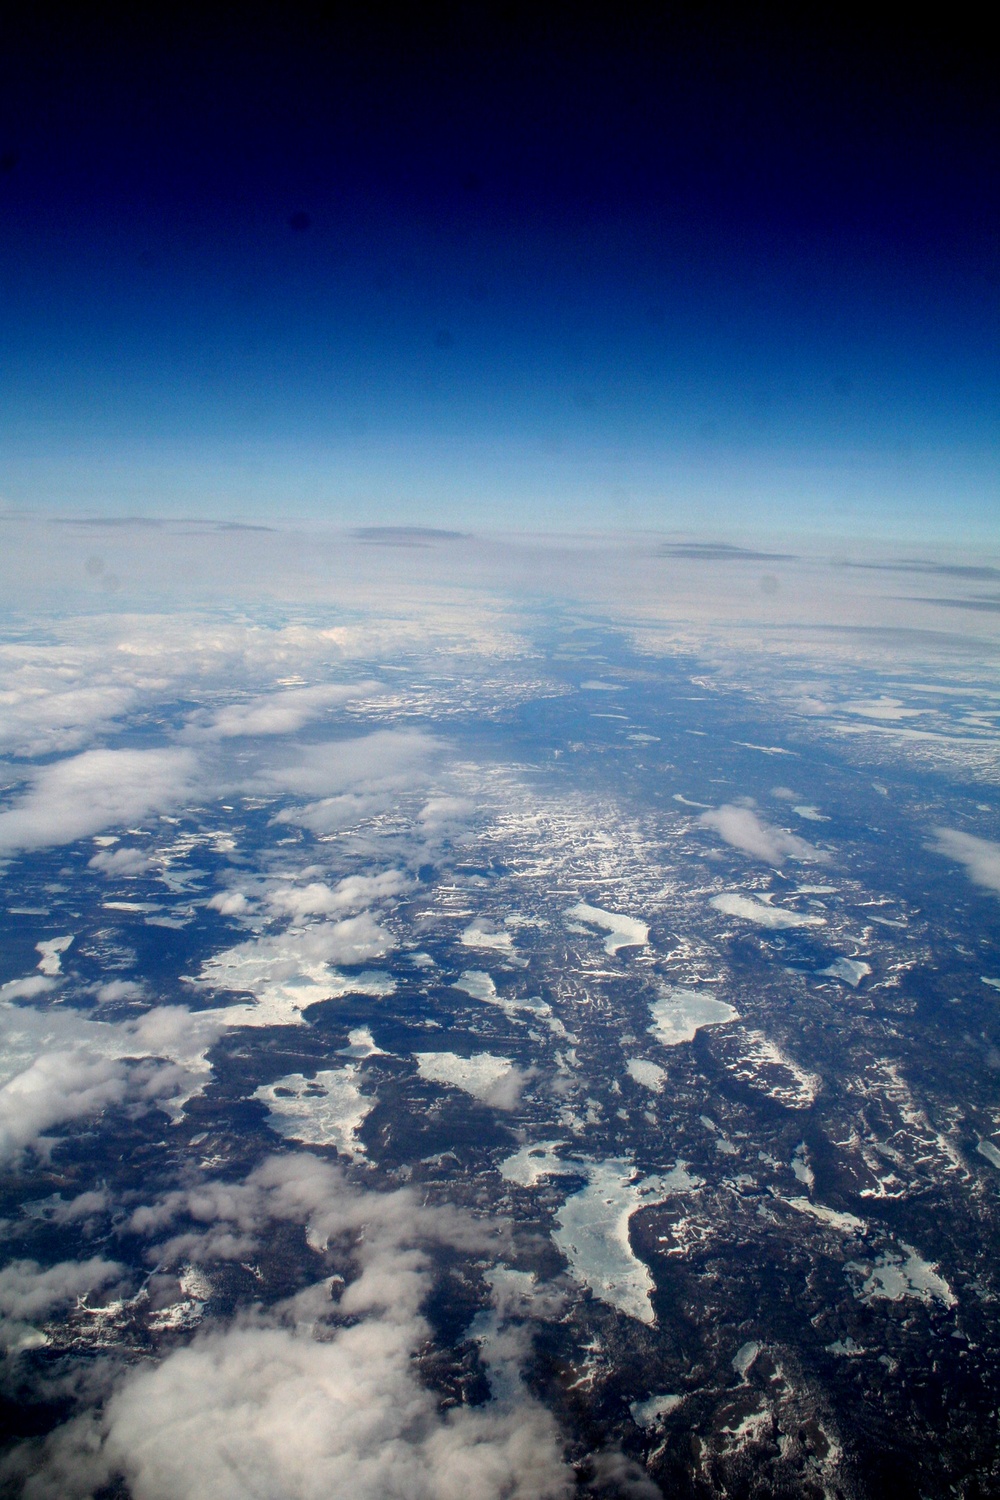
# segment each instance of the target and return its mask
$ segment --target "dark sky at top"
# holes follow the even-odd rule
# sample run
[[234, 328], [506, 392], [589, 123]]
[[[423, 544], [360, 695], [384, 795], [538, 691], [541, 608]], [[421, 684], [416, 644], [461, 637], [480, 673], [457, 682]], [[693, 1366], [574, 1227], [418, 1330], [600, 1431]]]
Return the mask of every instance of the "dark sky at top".
[[986, 38], [948, 24], [876, 29], [837, 18], [780, 24], [746, 13], [627, 10], [594, 23], [571, 10], [437, 6], [395, 14], [244, 13], [227, 18], [25, 19], [9, 31], [0, 68], [1, 351], [7, 384], [4, 493], [16, 505], [233, 511], [283, 508], [352, 519], [451, 519], [504, 505], [513, 520], [667, 522], [836, 523], [877, 502], [889, 523], [952, 514], [975, 529], [995, 505], [996, 301], [1000, 279], [996, 97]]

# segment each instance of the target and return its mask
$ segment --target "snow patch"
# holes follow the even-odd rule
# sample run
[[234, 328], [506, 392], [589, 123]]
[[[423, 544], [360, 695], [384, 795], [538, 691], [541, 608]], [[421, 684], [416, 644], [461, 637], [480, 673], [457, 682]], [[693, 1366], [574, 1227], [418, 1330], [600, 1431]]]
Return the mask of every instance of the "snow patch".
[[1000, 1152], [994, 1144], [988, 1140], [980, 1139], [977, 1144], [977, 1152], [981, 1155], [996, 1168], [1000, 1170]]
[[656, 1427], [662, 1419], [674, 1411], [683, 1403], [684, 1396], [676, 1394], [655, 1394], [642, 1401], [635, 1401], [630, 1404], [630, 1412], [637, 1425], [647, 1429]]
[[460, 940], [463, 946], [489, 951], [495, 951], [510, 955], [514, 953], [513, 940], [508, 932], [495, 932], [484, 929], [475, 922], [462, 931]]
[[647, 1266], [633, 1254], [629, 1236], [629, 1220], [638, 1209], [674, 1193], [690, 1191], [698, 1185], [681, 1162], [665, 1175], [638, 1180], [634, 1162], [626, 1158], [617, 1158], [587, 1165], [588, 1185], [568, 1198], [559, 1213], [553, 1239], [568, 1261], [571, 1274], [604, 1302], [642, 1323], [653, 1324], [656, 1318], [649, 1297], [655, 1288]]
[[823, 1205], [814, 1203], [803, 1197], [785, 1199], [790, 1207], [846, 1234], [867, 1234], [867, 1226], [863, 1220], [849, 1213], [836, 1211]]
[[861, 1301], [869, 1304], [876, 1300], [898, 1301], [904, 1298], [914, 1298], [928, 1305], [937, 1301], [950, 1308], [956, 1305], [957, 1299], [945, 1279], [938, 1274], [936, 1264], [925, 1261], [913, 1247], [901, 1241], [902, 1254], [886, 1251], [872, 1262], [864, 1263], [853, 1261], [845, 1264], [845, 1271], [854, 1284], [854, 1295]]
[[565, 1161], [555, 1154], [556, 1148], [564, 1143], [557, 1141], [547, 1141], [525, 1146], [501, 1162], [499, 1169], [501, 1177], [520, 1186], [533, 1187], [545, 1176], [574, 1175], [584, 1170], [581, 1164]]
[[482, 971], [463, 971], [452, 987], [479, 1001], [495, 1006], [511, 1019], [522, 1023], [525, 1015], [530, 1015], [545, 1023], [556, 1035], [565, 1035], [565, 1027], [552, 1013], [551, 1007], [539, 997], [511, 997], [499, 994], [491, 975]]
[[41, 957], [37, 966], [41, 974], [52, 977], [61, 974], [61, 955], [68, 950], [74, 940], [74, 935], [70, 934], [39, 942], [35, 946]]

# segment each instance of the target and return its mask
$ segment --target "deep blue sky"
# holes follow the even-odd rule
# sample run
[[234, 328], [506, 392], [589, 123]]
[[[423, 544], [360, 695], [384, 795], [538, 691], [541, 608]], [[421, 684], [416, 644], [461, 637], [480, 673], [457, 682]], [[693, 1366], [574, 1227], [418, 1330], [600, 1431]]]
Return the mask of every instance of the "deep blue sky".
[[0, 85], [3, 498], [16, 507], [97, 512], [309, 515], [343, 522], [558, 526], [695, 526], [733, 532], [785, 526], [983, 540], [996, 536], [997, 308], [1000, 262], [995, 99], [985, 38], [945, 29], [896, 36], [833, 21], [796, 27], [711, 15], [582, 23], [570, 11], [428, 7], [403, 26], [371, 9], [360, 22], [242, 13], [239, 21], [27, 22], [5, 44]]

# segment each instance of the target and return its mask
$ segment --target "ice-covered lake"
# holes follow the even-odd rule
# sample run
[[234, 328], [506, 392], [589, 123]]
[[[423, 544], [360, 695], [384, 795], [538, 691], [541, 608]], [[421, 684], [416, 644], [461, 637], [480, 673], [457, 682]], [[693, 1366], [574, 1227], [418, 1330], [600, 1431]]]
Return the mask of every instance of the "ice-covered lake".
[[648, 1030], [665, 1046], [675, 1046], [692, 1040], [700, 1027], [731, 1023], [740, 1019], [739, 1012], [731, 1004], [717, 999], [712, 991], [664, 985], [661, 995], [649, 1005], [653, 1020]]

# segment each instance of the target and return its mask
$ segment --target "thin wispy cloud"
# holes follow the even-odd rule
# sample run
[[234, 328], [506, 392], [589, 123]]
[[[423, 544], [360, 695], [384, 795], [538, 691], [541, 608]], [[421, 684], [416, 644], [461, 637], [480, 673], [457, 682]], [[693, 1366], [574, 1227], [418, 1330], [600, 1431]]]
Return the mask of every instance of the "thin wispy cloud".
[[379, 683], [365, 682], [356, 684], [322, 684], [310, 687], [294, 688], [255, 697], [245, 702], [232, 704], [216, 710], [198, 712], [189, 719], [187, 729], [188, 736], [221, 739], [287, 735], [295, 733], [332, 710], [359, 699], [371, 699], [381, 691]]
[[705, 812], [697, 820], [697, 825], [715, 832], [729, 845], [773, 865], [779, 865], [787, 858], [806, 861], [826, 861], [829, 855], [799, 836], [768, 823], [751, 808], [740, 804], [725, 804]]
[[1000, 893], [1000, 843], [975, 836], [963, 831], [941, 826], [935, 829], [931, 848], [962, 865], [971, 881], [984, 888]]

